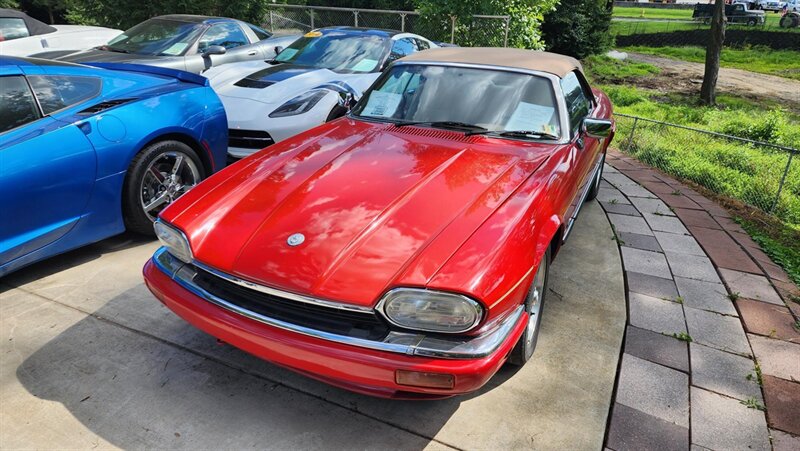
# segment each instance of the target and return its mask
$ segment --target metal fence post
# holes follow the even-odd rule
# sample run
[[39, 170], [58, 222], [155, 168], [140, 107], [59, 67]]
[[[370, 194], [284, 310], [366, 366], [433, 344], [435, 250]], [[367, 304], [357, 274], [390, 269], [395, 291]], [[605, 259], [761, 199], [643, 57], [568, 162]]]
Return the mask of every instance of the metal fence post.
[[273, 32], [274, 34], [274, 25], [273, 12], [271, 9], [269, 12], [269, 18], [270, 32]]
[[401, 13], [400, 15], [401, 17], [401, 31], [405, 32], [405, 24], [406, 14]]
[[507, 17], [505, 21], [504, 39], [503, 44], [504, 47], [508, 47], [508, 39], [510, 24], [510, 17]]
[[774, 213], [779, 201], [781, 193], [785, 183], [786, 178], [790, 168], [794, 154], [795, 153], [789, 153], [789, 156], [786, 167], [784, 171], [781, 179], [779, 185], [777, 193], [770, 210], [770, 213]]
[[353, 11], [354, 19], [354, 26], [357, 27], [359, 26], [358, 19], [359, 15], [359, 11]]
[[450, 43], [453, 44], [454, 44], [454, 36], [455, 30], [456, 16], [452, 15], [450, 16], [451, 20], [451, 38]]
[[313, 29], [315, 28], [314, 23], [314, 10], [309, 9], [310, 21], [310, 28]]
[[635, 116], [633, 125], [630, 134], [626, 147], [626, 151], [629, 152], [632, 144], [638, 121], [638, 117], [636, 117]]

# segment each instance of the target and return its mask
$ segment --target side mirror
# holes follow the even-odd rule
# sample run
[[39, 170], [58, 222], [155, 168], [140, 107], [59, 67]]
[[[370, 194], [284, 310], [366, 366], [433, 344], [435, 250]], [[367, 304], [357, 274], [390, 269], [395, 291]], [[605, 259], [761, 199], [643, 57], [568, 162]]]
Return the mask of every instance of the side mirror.
[[601, 139], [609, 137], [613, 128], [613, 122], [607, 119], [591, 118], [584, 118], [582, 126], [583, 130], [586, 135], [593, 138]]
[[284, 49], [285, 48], [281, 46], [277, 46], [274, 48], [275, 54], [276, 56], [281, 53]]
[[218, 45], [211, 45], [204, 50], [201, 55], [205, 58], [206, 58], [212, 55], [222, 55], [226, 53], [226, 48], [222, 46]]

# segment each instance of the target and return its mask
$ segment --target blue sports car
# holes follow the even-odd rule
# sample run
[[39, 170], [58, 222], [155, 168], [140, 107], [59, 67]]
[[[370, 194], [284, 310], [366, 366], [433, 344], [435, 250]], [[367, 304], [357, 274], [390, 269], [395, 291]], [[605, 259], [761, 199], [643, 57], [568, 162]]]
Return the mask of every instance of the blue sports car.
[[147, 66], [112, 64], [80, 65], [33, 59], [0, 57], [0, 276], [31, 263], [128, 230], [152, 235], [152, 222], [164, 206], [225, 165], [227, 147], [227, 121], [223, 106], [204, 77], [176, 70]]

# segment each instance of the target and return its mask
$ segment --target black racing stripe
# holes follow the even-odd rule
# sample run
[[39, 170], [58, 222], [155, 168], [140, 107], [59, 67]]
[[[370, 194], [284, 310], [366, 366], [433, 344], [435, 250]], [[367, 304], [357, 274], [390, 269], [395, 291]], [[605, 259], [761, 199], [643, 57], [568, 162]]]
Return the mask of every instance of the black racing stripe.
[[235, 83], [235, 86], [250, 88], [261, 89], [265, 88], [274, 84], [294, 77], [300, 75], [318, 70], [317, 68], [305, 66], [301, 66], [289, 64], [277, 64], [251, 74]]

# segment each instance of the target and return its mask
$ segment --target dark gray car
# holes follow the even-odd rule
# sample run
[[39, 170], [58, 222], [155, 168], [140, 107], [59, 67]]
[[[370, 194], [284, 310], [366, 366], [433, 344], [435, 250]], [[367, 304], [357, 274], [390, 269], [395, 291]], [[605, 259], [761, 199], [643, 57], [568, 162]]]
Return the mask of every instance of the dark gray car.
[[43, 52], [32, 56], [78, 63], [100, 62], [133, 63], [165, 67], [200, 73], [212, 66], [247, 60], [267, 60], [276, 56], [276, 47], [286, 47], [300, 36], [275, 37], [270, 33], [254, 25], [234, 19], [191, 15], [166, 15], [152, 18], [137, 25], [102, 46], [87, 50]]

